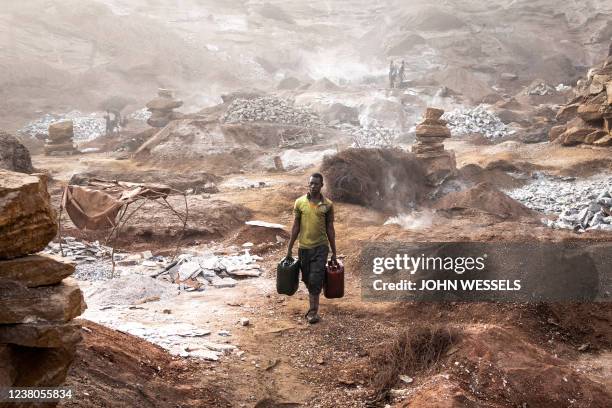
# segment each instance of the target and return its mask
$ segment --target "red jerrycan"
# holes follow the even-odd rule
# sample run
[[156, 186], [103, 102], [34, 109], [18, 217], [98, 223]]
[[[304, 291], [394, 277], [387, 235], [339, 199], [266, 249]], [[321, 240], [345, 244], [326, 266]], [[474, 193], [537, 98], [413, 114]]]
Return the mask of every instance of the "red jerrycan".
[[342, 298], [344, 295], [344, 265], [339, 261], [333, 264], [331, 260], [327, 264], [326, 269], [324, 287], [324, 296], [327, 298]]

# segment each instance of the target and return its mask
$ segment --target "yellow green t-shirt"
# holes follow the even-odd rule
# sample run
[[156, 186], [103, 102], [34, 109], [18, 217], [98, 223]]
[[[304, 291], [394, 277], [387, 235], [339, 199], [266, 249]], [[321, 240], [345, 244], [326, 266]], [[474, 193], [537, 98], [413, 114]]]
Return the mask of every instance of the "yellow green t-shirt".
[[314, 203], [309, 200], [308, 195], [300, 196], [295, 202], [294, 207], [294, 214], [300, 218], [300, 232], [298, 238], [298, 246], [301, 248], [310, 249], [321, 245], [328, 244], [328, 239], [326, 231], [326, 215], [333, 215], [333, 205], [332, 201], [322, 196], [322, 202]]

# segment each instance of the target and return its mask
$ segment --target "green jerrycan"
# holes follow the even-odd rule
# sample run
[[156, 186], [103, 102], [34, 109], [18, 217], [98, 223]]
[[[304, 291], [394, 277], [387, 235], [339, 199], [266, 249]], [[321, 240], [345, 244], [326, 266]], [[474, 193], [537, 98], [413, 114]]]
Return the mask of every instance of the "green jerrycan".
[[296, 293], [299, 285], [299, 270], [300, 264], [298, 259], [294, 259], [290, 257], [285, 257], [279, 262], [277, 266], [276, 283], [277, 293], [290, 296]]

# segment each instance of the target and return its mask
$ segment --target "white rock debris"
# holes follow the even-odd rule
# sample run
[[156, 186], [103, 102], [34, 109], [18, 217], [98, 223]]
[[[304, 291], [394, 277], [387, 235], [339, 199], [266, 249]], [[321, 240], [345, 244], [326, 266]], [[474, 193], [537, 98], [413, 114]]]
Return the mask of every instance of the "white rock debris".
[[106, 123], [103, 114], [95, 113], [85, 114], [75, 110], [67, 113], [61, 114], [48, 113], [36, 120], [29, 123], [18, 131], [22, 136], [35, 137], [38, 135], [48, 136], [48, 128], [50, 124], [67, 120], [72, 120], [74, 125], [74, 135], [73, 139], [78, 142], [92, 140], [106, 133]]
[[351, 124], [340, 124], [335, 127], [351, 136], [352, 142], [351, 147], [360, 148], [366, 148], [389, 147], [395, 146], [400, 133], [397, 130], [384, 127], [373, 121], [366, 127], [350, 125]]
[[522, 187], [507, 192], [509, 196], [521, 202], [528, 207], [546, 214], [558, 216], [556, 220], [545, 220], [546, 224], [553, 228], [564, 228], [582, 232], [588, 230], [602, 230], [612, 232], [612, 177], [596, 177], [580, 180], [570, 177], [557, 177], [536, 173], [534, 181]]
[[446, 120], [453, 136], [458, 135], [465, 135], [475, 133], [479, 133], [490, 139], [496, 139], [511, 135], [515, 132], [502, 122], [499, 117], [487, 110], [486, 105], [480, 105], [474, 108], [461, 108], [444, 114], [441, 119]]
[[128, 115], [128, 118], [131, 119], [138, 121], [145, 122], [151, 117], [152, 113], [146, 108], [142, 108], [142, 109], [135, 111]]
[[316, 113], [304, 107], [296, 106], [289, 100], [270, 96], [266, 96], [252, 99], [236, 99], [232, 101], [221, 120], [227, 123], [262, 122], [276, 123], [315, 128], [324, 126], [323, 122]]

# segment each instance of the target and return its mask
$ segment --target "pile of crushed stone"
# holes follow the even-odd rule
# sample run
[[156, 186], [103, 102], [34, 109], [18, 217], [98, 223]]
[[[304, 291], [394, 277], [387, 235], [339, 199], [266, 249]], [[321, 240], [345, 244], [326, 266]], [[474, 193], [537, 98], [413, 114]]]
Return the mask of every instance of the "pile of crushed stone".
[[106, 130], [106, 123], [102, 114], [95, 113], [85, 114], [75, 110], [70, 112], [62, 114], [49, 113], [36, 120], [29, 123], [17, 132], [20, 134], [32, 138], [41, 136], [48, 137], [48, 127], [53, 123], [69, 120], [73, 121], [74, 131], [73, 141], [89, 141], [105, 134]]
[[441, 118], [447, 121], [453, 135], [467, 135], [477, 133], [481, 134], [489, 139], [497, 139], [514, 134], [515, 132], [502, 122], [500, 118], [493, 113], [489, 112], [484, 105], [480, 105], [474, 108], [460, 108], [450, 112], [445, 113]]
[[128, 115], [128, 118], [131, 119], [138, 121], [145, 122], [151, 117], [152, 113], [147, 108], [143, 108], [136, 111], [135, 111]]
[[549, 227], [571, 229], [581, 232], [588, 230], [597, 230], [612, 231], [612, 177], [595, 177], [587, 179], [578, 180], [572, 177], [558, 177], [536, 173], [532, 182], [519, 188], [508, 191], [508, 195], [521, 202], [528, 207], [550, 215], [556, 215], [558, 219], [545, 221]]
[[231, 102], [221, 120], [226, 123], [266, 122], [293, 125], [307, 127], [321, 127], [325, 125], [316, 113], [304, 107], [295, 106], [292, 102], [286, 99], [268, 96], [250, 99], [236, 99]]
[[400, 133], [396, 130], [384, 127], [380, 125], [376, 122], [372, 122], [366, 126], [356, 126], [348, 124], [342, 124], [335, 126], [337, 128], [351, 136], [352, 143], [350, 147], [357, 148], [387, 148], [395, 146]]

